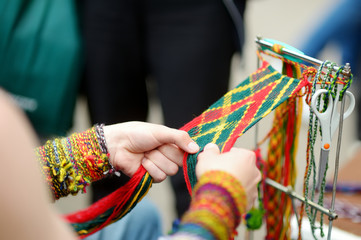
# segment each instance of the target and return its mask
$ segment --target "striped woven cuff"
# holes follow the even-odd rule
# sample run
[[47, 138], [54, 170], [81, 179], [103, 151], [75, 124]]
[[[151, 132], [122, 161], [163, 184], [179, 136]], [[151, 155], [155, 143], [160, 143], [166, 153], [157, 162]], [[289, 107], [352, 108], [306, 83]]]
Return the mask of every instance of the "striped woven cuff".
[[241, 214], [245, 212], [247, 203], [246, 195], [240, 182], [230, 174], [220, 171], [209, 171], [200, 178], [194, 189], [194, 193], [189, 211], [183, 216], [179, 232], [188, 232], [198, 236], [202, 236], [206, 234], [211, 234], [216, 239], [229, 239], [234, 236], [234, 233], [241, 220]]

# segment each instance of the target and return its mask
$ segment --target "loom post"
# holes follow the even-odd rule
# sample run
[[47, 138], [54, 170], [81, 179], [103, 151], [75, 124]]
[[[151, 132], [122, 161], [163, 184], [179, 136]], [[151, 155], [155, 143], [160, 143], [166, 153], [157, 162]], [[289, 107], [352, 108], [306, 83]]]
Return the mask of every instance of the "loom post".
[[[255, 133], [254, 142], [255, 140], [254, 145], [254, 149], [257, 149], [258, 147], [258, 131], [259, 131], [258, 127], [258, 123], [256, 123], [255, 128]], [[260, 62], [258, 58], [257, 60], [257, 69], [261, 68], [260, 67]], [[259, 36], [257, 36], [257, 39], [261, 39], [261, 37]]]
[[[296, 206], [295, 201], [295, 200], [292, 196], [291, 198], [292, 206], [294, 213], [294, 214], [296, 218], [298, 224], [300, 221], [299, 215], [298, 215]], [[289, 191], [292, 191], [292, 188], [290, 188]]]
[[[339, 165], [339, 160], [341, 145], [342, 132], [343, 124], [343, 118], [345, 106], [345, 98], [344, 96], [341, 102], [339, 127], [336, 153], [335, 166], [334, 176], [333, 183], [332, 198], [331, 203], [331, 207], [330, 211], [333, 212], [335, 211], [335, 207], [336, 189], [338, 175]], [[331, 233], [332, 229], [333, 219], [329, 219], [328, 238], [328, 240], [332, 239], [331, 238]], [[349, 76], [351, 71], [350, 64], [346, 63], [345, 67], [345, 71], [348, 72], [348, 76]]]
[[[256, 123], [255, 127], [254, 125], [255, 130], [254, 137], [254, 149], [257, 150], [258, 148], [258, 133], [259, 129], [258, 127], [258, 123]], [[245, 239], [249, 240], [253, 240], [254, 238], [254, 231], [248, 230], [247, 230], [246, 234]], [[261, 68], [260, 67], [260, 62], [257, 58], [257, 69]], [[257, 36], [257, 38], [261, 39], [261, 37]]]

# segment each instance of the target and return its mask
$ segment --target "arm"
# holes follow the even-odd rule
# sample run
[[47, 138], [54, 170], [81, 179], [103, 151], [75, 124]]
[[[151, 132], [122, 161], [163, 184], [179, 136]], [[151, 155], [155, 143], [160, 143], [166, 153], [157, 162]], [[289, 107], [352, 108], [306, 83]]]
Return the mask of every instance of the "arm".
[[35, 134], [23, 113], [10, 102], [7, 95], [0, 90], [0, 110], [1, 114], [0, 121], [0, 160], [1, 164], [0, 171], [0, 186], [1, 198], [0, 210], [1, 214], [0, 219], [0, 239], [26, 239], [30, 240], [41, 239], [77, 239], [68, 226], [61, 221], [56, 211], [48, 203], [48, 193], [44, 185], [38, 168], [35, 161], [33, 150], [37, 143]]
[[189, 209], [182, 218], [181, 224], [176, 234], [170, 239], [180, 239], [185, 236], [193, 237], [196, 239], [230, 239], [234, 236], [234, 232], [241, 220], [241, 215], [245, 212], [247, 204], [247, 200], [245, 192], [239, 181], [231, 175], [222, 171], [209, 171], [200, 178], [194, 189], [193, 194], [192, 201]]
[[[66, 224], [59, 218], [59, 214], [48, 204], [48, 196], [38, 167], [35, 162], [34, 148], [37, 144], [36, 137], [29, 123], [23, 113], [10, 103], [7, 95], [0, 90], [0, 109], [1, 113], [0, 124], [1, 133], [0, 138], [0, 160], [2, 164], [0, 171], [0, 190], [3, 194], [0, 206], [1, 218], [0, 233], [0, 239], [60, 239], [75, 239], [74, 234]], [[197, 152], [199, 148], [184, 131], [180, 131], [157, 125], [136, 123], [128, 123], [105, 127], [105, 138], [109, 145], [110, 162], [131, 177], [142, 163], [155, 180], [161, 181], [164, 175], [171, 174], [166, 168], [175, 165], [177, 169], [181, 163], [184, 151], [191, 153]], [[103, 162], [102, 153], [99, 152], [99, 146], [95, 144], [93, 128], [84, 133], [72, 135], [76, 149], [84, 143], [91, 144], [83, 147], [88, 151], [81, 149], [88, 156], [96, 156], [93, 160], [98, 161], [94, 169], [99, 170], [99, 174], [88, 173], [92, 180], [98, 179], [103, 171], [109, 168], [109, 163]], [[64, 143], [72, 140], [67, 140], [59, 139], [54, 142], [50, 141], [44, 146], [38, 149], [39, 157], [46, 167], [46, 158], [53, 158], [50, 162], [56, 162], [55, 155], [44, 154], [40, 151], [47, 151], [54, 154], [55, 147], [58, 152], [68, 144]], [[65, 172], [60, 170], [57, 176], [65, 179], [70, 168], [64, 166]], [[67, 153], [71, 162], [81, 155]], [[85, 176], [89, 170], [83, 170]], [[131, 158], [134, 162], [129, 162]]]
[[104, 177], [109, 173], [114, 172], [112, 166], [119, 170], [131, 178], [142, 164], [153, 178], [155, 182], [160, 182], [170, 175], [174, 175], [182, 164], [182, 160], [184, 151], [191, 153], [197, 152], [199, 148], [190, 138], [186, 132], [159, 125], [139, 122], [129, 122], [102, 127], [98, 125], [82, 133], [76, 133], [67, 138], [60, 138], [49, 141], [43, 146], [36, 149], [38, 159], [41, 164], [43, 173], [56, 199], [72, 194], [76, 194], [80, 191], [85, 191], [87, 185]]
[[190, 208], [183, 217], [179, 228], [176, 233], [168, 237], [168, 239], [231, 239], [234, 235], [235, 230], [240, 223], [242, 214], [250, 207], [257, 196], [257, 183], [261, 180], [261, 175], [255, 164], [255, 157], [252, 152], [242, 149], [233, 149], [229, 152], [221, 155], [217, 146], [212, 144], [206, 146], [205, 151], [199, 155], [196, 170], [197, 176], [199, 180], [194, 189]]
[[82, 133], [77, 133], [65, 138], [59, 138], [47, 141], [44, 146], [38, 147], [35, 151], [41, 166], [42, 173], [51, 189], [55, 199], [66, 196], [70, 194], [76, 195], [79, 191], [86, 192], [86, 187], [92, 182], [103, 178], [111, 169], [111, 165], [109, 164], [107, 151], [105, 149], [105, 144], [102, 144], [102, 127], [98, 125]]

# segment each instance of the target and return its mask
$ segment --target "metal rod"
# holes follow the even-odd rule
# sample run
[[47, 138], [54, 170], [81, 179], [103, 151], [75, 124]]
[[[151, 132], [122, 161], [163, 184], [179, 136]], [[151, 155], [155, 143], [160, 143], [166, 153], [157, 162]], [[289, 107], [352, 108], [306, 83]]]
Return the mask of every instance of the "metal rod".
[[296, 205], [295, 202], [295, 198], [292, 198], [291, 196], [292, 208], [293, 208], [295, 217], [296, 217], [297, 223], [300, 223], [300, 219], [298, 214], [297, 211]]
[[[302, 54], [296, 52], [286, 48], [282, 50], [282, 52], [283, 54], [297, 58], [314, 65], [319, 66], [323, 63], [322, 61], [312, 57]], [[259, 37], [257, 37], [255, 41], [258, 44], [264, 47], [266, 47], [272, 50], [273, 44], [266, 41]], [[348, 75], [349, 73], [350, 72], [342, 71], [343, 76], [344, 75]], [[333, 67], [334, 71], [336, 71], [340, 68], [337, 66], [335, 66]]]
[[[341, 145], [342, 132], [344, 116], [345, 102], [346, 95], [345, 94], [341, 102], [340, 114], [339, 127], [338, 137], [336, 155], [335, 163], [335, 167], [333, 183], [332, 198], [331, 203], [331, 207], [330, 211], [333, 212], [335, 211], [335, 205], [336, 191], [338, 174], [339, 166], [339, 161]], [[329, 219], [328, 238], [328, 240], [332, 239], [331, 238], [331, 233], [332, 229], [333, 219]]]
[[[286, 187], [279, 183], [271, 179], [267, 178], [265, 180], [266, 184], [267, 184], [285, 193], [291, 197], [299, 200], [303, 202], [306, 202], [305, 198], [294, 191], [291, 186]], [[307, 201], [308, 205], [320, 211], [330, 217], [328, 218], [333, 220], [338, 218], [338, 216], [336, 213], [329, 210], [318, 204], [311, 201]]]
[[[255, 139], [254, 137], [255, 143], [254, 143], [255, 145], [255, 149], [258, 149], [258, 139], [259, 125], [260, 124], [256, 123], [255, 130]], [[257, 69], [261, 68], [260, 67], [260, 61], [257, 57]]]

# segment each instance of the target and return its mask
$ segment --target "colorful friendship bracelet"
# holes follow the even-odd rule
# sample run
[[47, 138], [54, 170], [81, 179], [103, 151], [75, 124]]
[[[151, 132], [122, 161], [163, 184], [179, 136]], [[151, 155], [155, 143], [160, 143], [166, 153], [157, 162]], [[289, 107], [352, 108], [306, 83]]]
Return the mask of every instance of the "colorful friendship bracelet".
[[[108, 155], [108, 151], [106, 142], [104, 134], [104, 128], [103, 130], [104, 124], [97, 124], [95, 125], [96, 135], [98, 139], [100, 148], [102, 152]], [[119, 177], [121, 176], [121, 172], [115, 169], [113, 165], [112, 165], [110, 161], [109, 162], [109, 163], [111, 167], [109, 171], [110, 174], [114, 173], [115, 175]]]
[[102, 125], [97, 125], [92, 128], [82, 133], [76, 133], [66, 138], [55, 138], [57, 139], [47, 141], [44, 146], [38, 147], [35, 151], [41, 166], [41, 170], [45, 177], [48, 184], [52, 190], [55, 199], [58, 199], [69, 194], [76, 195], [79, 191], [86, 192], [86, 187], [92, 182], [104, 178], [106, 174], [111, 173], [112, 167], [108, 160], [108, 155], [104, 135], [102, 129]]
[[[247, 202], [246, 195], [240, 182], [230, 174], [220, 171], [209, 171], [202, 176], [195, 187], [190, 209], [183, 217], [177, 233], [183, 234], [183, 232], [188, 234], [191, 233], [197, 236], [200, 236], [206, 239], [232, 239], [235, 234], [235, 230], [240, 223], [242, 213], [245, 213]], [[208, 238], [211, 234], [212, 238]]]

